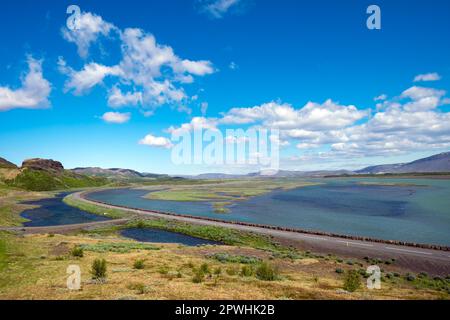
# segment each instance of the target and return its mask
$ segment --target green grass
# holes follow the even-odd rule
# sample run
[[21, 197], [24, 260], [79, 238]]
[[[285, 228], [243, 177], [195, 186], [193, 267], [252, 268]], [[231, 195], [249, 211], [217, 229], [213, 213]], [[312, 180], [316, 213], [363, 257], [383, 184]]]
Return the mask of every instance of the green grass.
[[14, 204], [8, 203], [6, 204], [0, 204], [0, 226], [18, 226], [22, 225], [22, 223], [27, 221], [27, 220], [19, 216], [20, 209], [16, 208]]
[[112, 219], [119, 219], [129, 217], [131, 216], [131, 214], [119, 209], [114, 209], [106, 208], [98, 206], [75, 199], [69, 195], [63, 199], [63, 202], [70, 206], [75, 207], [81, 210], [89, 212], [95, 214], [108, 217]]
[[230, 263], [249, 264], [256, 264], [261, 262], [261, 259], [256, 257], [239, 255], [231, 255], [227, 253], [218, 253], [208, 256], [209, 258], [214, 259], [222, 263]]
[[118, 227], [116, 228], [153, 228], [167, 231], [180, 233], [204, 239], [211, 240], [223, 243], [227, 245], [246, 246], [270, 252], [274, 254], [291, 256], [298, 253], [295, 249], [285, 247], [278, 244], [272, 240], [267, 236], [220, 227], [214, 226], [205, 226], [189, 224], [180, 222], [170, 221], [162, 219], [158, 219], [154, 220], [140, 220], [129, 222], [126, 226]]
[[106, 185], [108, 181], [102, 178], [97, 178], [74, 174], [68, 171], [65, 171], [61, 173], [57, 173], [41, 170], [26, 169], [24, 170], [12, 180], [6, 180], [5, 183], [9, 186], [31, 191], [47, 191], [78, 188], [96, 187]]
[[0, 238], [0, 272], [1, 272], [6, 268], [7, 264], [7, 256], [6, 249], [7, 243], [6, 245], [6, 240]]
[[220, 201], [215, 205], [216, 213], [227, 213], [227, 209], [224, 206], [233, 202], [264, 194], [277, 189], [290, 189], [300, 187], [308, 186], [317, 184], [312, 182], [284, 179], [272, 180], [254, 180], [230, 181], [219, 183], [203, 185], [200, 184], [194, 187], [178, 186], [174, 185], [169, 187], [164, 190], [149, 193], [146, 197], [155, 200], [182, 201]]
[[89, 245], [79, 245], [84, 251], [88, 251], [100, 253], [112, 252], [119, 253], [128, 253], [133, 250], [160, 250], [160, 248], [153, 245], [141, 243], [134, 243], [101, 243]]

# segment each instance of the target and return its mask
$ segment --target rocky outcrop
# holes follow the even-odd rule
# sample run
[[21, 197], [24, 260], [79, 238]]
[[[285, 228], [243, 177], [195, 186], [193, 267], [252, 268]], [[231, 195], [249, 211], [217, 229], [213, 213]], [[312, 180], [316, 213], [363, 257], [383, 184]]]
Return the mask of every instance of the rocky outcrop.
[[14, 164], [10, 162], [5, 159], [0, 157], [0, 168], [11, 169], [17, 169], [17, 166]]
[[46, 159], [34, 158], [36, 159], [30, 159], [23, 161], [22, 165], [22, 169], [27, 168], [36, 170], [40, 170], [51, 171], [60, 172], [64, 171], [64, 167], [63, 166], [60, 162], [52, 160]]

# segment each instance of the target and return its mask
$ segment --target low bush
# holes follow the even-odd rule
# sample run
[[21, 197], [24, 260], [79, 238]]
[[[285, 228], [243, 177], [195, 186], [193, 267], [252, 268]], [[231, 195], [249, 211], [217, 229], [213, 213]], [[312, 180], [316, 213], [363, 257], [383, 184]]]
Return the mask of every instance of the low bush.
[[107, 263], [105, 259], [95, 259], [92, 265], [91, 272], [92, 275], [94, 279], [104, 279], [106, 278], [107, 268]]
[[80, 258], [84, 256], [84, 252], [83, 248], [77, 246], [75, 247], [71, 250], [71, 255], [74, 257], [78, 257]]
[[266, 262], [261, 263], [257, 266], [255, 273], [258, 279], [265, 281], [275, 281], [278, 277], [278, 272], [275, 267], [274, 267], [270, 264]]
[[205, 274], [201, 271], [203, 270], [199, 269], [195, 271], [192, 280], [193, 283], [202, 283], [204, 280]]
[[348, 291], [349, 292], [353, 292], [360, 288], [361, 286], [361, 281], [360, 274], [355, 270], [352, 270], [348, 271], [344, 279], [344, 287], [343, 285], [344, 290]]
[[139, 259], [135, 261], [133, 265], [134, 269], [140, 270], [145, 268], [145, 261], [141, 259]]
[[244, 277], [250, 277], [254, 275], [254, 270], [252, 266], [250, 265], [243, 265], [241, 269], [240, 275]]

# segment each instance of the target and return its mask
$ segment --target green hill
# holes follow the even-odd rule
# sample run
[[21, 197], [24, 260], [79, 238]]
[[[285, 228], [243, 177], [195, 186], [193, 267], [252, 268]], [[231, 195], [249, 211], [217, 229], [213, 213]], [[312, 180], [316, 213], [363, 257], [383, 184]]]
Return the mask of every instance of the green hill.
[[66, 170], [57, 173], [43, 170], [36, 170], [25, 168], [14, 179], [5, 181], [5, 184], [9, 186], [32, 191], [48, 191], [64, 189], [77, 188], [93, 187], [106, 185], [109, 181], [106, 179], [93, 177], [89, 177], [72, 173], [72, 172]]
[[81, 188], [102, 186], [110, 183], [107, 179], [99, 177], [90, 177], [65, 170], [61, 163], [52, 160], [40, 159], [32, 159], [24, 161], [21, 168], [19, 168], [5, 159], [0, 158], [0, 185], [23, 189], [31, 191], [49, 191], [76, 188]]

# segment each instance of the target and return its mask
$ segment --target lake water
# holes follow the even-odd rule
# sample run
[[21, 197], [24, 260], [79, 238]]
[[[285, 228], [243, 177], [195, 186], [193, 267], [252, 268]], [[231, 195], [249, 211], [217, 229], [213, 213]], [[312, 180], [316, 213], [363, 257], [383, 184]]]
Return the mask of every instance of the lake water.
[[[450, 180], [426, 179], [337, 178], [335, 179], [318, 179], [312, 180], [323, 184], [289, 190], [279, 190], [230, 205], [230, 214], [216, 214], [210, 202], [186, 202], [150, 200], [143, 197], [150, 191], [135, 189], [123, 189], [107, 190], [90, 194], [88, 198], [108, 203], [136, 208], [156, 210], [236, 221], [240, 221], [313, 230], [394, 240], [450, 245]], [[402, 186], [370, 185], [362, 185], [361, 182], [376, 183], [405, 184]]]
[[21, 217], [31, 220], [22, 224], [27, 227], [55, 226], [60, 225], [64, 225], [85, 223], [109, 220], [109, 218], [89, 213], [68, 205], [63, 202], [62, 199], [70, 193], [61, 193], [52, 198], [22, 202], [23, 204], [36, 205], [36, 208], [26, 210], [21, 213]]
[[182, 244], [188, 246], [213, 245], [220, 245], [221, 243], [217, 242], [194, 237], [182, 234], [162, 230], [143, 228], [129, 228], [121, 231], [121, 235], [125, 237], [133, 239], [137, 241], [143, 242], [158, 243], [175, 243]]

